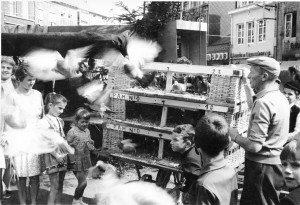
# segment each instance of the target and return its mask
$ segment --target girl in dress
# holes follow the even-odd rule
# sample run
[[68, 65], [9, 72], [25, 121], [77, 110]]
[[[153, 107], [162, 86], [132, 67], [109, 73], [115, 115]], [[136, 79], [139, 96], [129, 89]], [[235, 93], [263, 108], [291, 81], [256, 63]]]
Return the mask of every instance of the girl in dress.
[[[44, 155], [44, 159], [46, 171], [49, 177], [50, 183], [50, 191], [47, 203], [49, 205], [57, 204], [61, 204], [61, 197], [63, 190], [63, 183], [67, 169], [67, 155], [61, 151], [59, 147], [54, 151]], [[53, 129], [60, 134], [61, 138], [65, 138], [65, 135], [63, 129], [64, 124], [63, 120], [58, 115], [62, 114], [67, 104], [67, 99], [63, 96], [59, 94], [53, 93], [49, 93], [45, 99], [45, 107], [46, 115], [40, 122], [40, 127]]]
[[82, 108], [78, 108], [75, 115], [75, 123], [74, 121], [75, 126], [72, 127], [67, 134], [67, 140], [70, 146], [75, 147], [75, 152], [74, 156], [75, 160], [74, 174], [78, 181], [78, 185], [75, 191], [72, 205], [87, 205], [82, 200], [83, 193], [87, 185], [86, 179], [88, 174], [88, 169], [92, 166], [90, 156], [90, 151], [95, 151], [94, 142], [91, 138], [89, 129], [88, 128], [90, 118], [90, 114], [86, 109]]
[[[36, 78], [31, 75], [28, 71], [28, 65], [24, 64], [21, 64], [15, 73], [15, 77], [19, 82], [19, 86], [16, 88], [15, 93], [9, 93], [7, 96], [7, 102], [11, 105], [15, 106], [20, 110], [21, 114], [26, 120], [26, 128], [32, 128], [36, 127], [38, 120], [42, 119], [43, 113], [43, 102], [42, 95], [39, 91], [32, 89], [33, 85], [35, 84]], [[41, 173], [41, 163], [40, 158], [38, 154], [21, 154], [14, 157], [14, 164], [18, 177], [18, 190], [19, 200], [21, 205], [25, 205], [26, 197], [26, 180], [29, 176], [29, 187], [31, 200], [31, 204], [35, 205], [36, 203], [39, 187], [39, 176]], [[5, 124], [5, 130], [9, 130], [12, 129], [8, 124]]]

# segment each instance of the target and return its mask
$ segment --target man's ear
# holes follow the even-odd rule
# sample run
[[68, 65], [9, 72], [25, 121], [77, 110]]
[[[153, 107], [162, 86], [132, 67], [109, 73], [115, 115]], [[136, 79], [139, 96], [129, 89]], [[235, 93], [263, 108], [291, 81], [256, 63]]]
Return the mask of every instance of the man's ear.
[[186, 143], [189, 147], [190, 146], [192, 145], [192, 142], [189, 140], [187, 140]]
[[268, 79], [269, 78], [269, 74], [266, 72], [264, 72], [262, 77], [262, 81], [264, 81]]

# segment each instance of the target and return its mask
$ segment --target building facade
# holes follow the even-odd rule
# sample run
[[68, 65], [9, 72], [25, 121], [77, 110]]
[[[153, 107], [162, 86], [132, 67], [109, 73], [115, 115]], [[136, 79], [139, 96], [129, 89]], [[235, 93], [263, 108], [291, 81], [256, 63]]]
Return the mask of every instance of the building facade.
[[242, 1], [238, 3], [237, 8], [233, 10], [228, 13], [231, 17], [231, 46], [230, 63], [237, 64], [241, 64], [246, 63], [246, 59], [250, 57], [258, 56], [262, 56], [275, 57], [276, 39], [276, 7], [275, 2], [270, 2], [266, 3], [262, 2]]
[[2, 15], [2, 25], [33, 25], [38, 24], [42, 26], [75, 26], [98, 25], [107, 25], [113, 23], [106, 16], [93, 12], [79, 8], [76, 4], [74, 6], [70, 3], [51, 1], [1, 1]]
[[225, 65], [229, 64], [230, 41], [230, 37], [231, 29], [230, 30], [231, 23], [231, 19], [228, 12], [236, 8], [237, 3], [234, 1], [201, 1], [197, 2], [183, 2], [183, 19], [194, 21], [204, 22], [207, 23], [207, 56], [206, 54], [207, 61], [207, 65]]
[[290, 1], [288, 2], [279, 2], [276, 4], [277, 8], [278, 29], [277, 30], [277, 43], [276, 56], [277, 60], [282, 61], [299, 61], [300, 66], [300, 2], [294, 2]]

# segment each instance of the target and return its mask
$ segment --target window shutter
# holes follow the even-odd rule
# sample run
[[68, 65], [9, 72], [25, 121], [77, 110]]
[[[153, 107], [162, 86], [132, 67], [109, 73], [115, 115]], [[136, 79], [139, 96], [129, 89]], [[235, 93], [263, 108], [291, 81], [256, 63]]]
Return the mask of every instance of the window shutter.
[[294, 12], [292, 15], [292, 33], [291, 37], [296, 37], [296, 32], [297, 18], [297, 12]]

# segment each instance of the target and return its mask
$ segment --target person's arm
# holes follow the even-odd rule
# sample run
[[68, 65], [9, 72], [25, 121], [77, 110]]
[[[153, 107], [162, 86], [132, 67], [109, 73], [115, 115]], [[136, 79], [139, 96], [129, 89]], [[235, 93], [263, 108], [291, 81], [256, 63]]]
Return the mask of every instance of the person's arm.
[[251, 117], [254, 117], [253, 118], [250, 125], [249, 123], [250, 128], [250, 132], [249, 130], [247, 138], [242, 137], [238, 132], [238, 130], [234, 128], [230, 128], [230, 134], [231, 140], [235, 142], [245, 149], [247, 151], [255, 153], [259, 152], [262, 148], [262, 146], [266, 139], [268, 135], [269, 121], [272, 120], [268, 118], [273, 114], [269, 112], [273, 110], [276, 108], [270, 107], [271, 105], [261, 101], [257, 100], [253, 106]]
[[78, 145], [79, 141], [80, 140], [76, 138], [76, 136], [72, 130], [70, 130], [67, 134], [67, 141], [70, 146], [75, 147]]
[[231, 140], [235, 142], [242, 147], [247, 151], [254, 153], [255, 153], [259, 152], [262, 148], [262, 144], [254, 141], [252, 141], [247, 138], [241, 136], [236, 128], [230, 128], [230, 134]]
[[288, 138], [287, 142], [289, 142], [296, 139], [299, 139], [300, 135], [300, 113], [297, 115], [295, 127], [293, 132], [292, 132], [288, 134]]
[[249, 108], [252, 108], [253, 104], [253, 97], [255, 94], [253, 90], [250, 85], [250, 83], [247, 78], [248, 74], [249, 74], [249, 70], [246, 68], [243, 69], [242, 83], [244, 87], [246, 95], [246, 100]]

